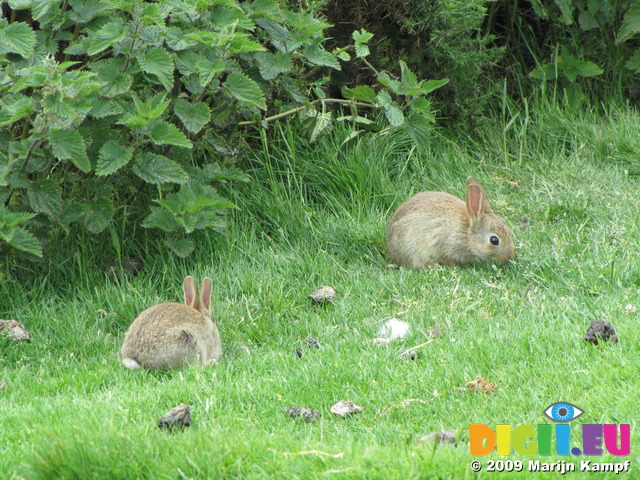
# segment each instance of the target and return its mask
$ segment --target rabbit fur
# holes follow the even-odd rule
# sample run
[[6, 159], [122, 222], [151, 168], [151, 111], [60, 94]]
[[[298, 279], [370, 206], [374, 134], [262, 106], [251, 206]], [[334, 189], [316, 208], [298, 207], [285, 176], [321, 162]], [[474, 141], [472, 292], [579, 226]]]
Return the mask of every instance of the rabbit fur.
[[447, 265], [466, 264], [478, 259], [497, 260], [505, 263], [514, 259], [515, 255], [512, 230], [494, 213], [490, 206], [483, 186], [474, 177], [467, 177], [466, 202], [444, 192], [436, 192], [430, 191], [419, 193], [399, 206], [389, 221], [386, 238], [387, 250], [392, 259], [401, 266], [417, 269], [430, 267], [437, 263]]
[[195, 363], [205, 366], [218, 360], [222, 352], [219, 332], [211, 314], [211, 300], [212, 284], [210, 278], [203, 278], [198, 299], [194, 279], [189, 275], [183, 280], [184, 304], [172, 302], [162, 303], [151, 307], [144, 311], [135, 319], [126, 333], [121, 352], [121, 362], [125, 367], [134, 369], [143, 368], [157, 368], [168, 369]]

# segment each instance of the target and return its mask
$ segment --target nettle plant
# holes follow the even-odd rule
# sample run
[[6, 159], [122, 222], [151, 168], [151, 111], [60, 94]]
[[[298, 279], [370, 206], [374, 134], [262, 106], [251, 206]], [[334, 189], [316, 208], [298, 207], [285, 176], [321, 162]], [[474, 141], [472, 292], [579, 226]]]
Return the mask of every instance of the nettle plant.
[[427, 144], [434, 112], [426, 96], [447, 81], [420, 81], [402, 62], [400, 79], [378, 71], [379, 85], [345, 88], [342, 99], [327, 98], [328, 72], [341, 69], [340, 61], [361, 60], [366, 69], [373, 66], [366, 60], [371, 33], [354, 31], [353, 44], [328, 52], [324, 47], [325, 31], [330, 25], [308, 13], [292, 11], [276, 0], [257, 0], [251, 3], [231, 0], [9, 0], [1, 3], [0, 32], [0, 243], [41, 257], [46, 240], [61, 231], [75, 233], [79, 226], [95, 234], [107, 229], [118, 214], [164, 233], [167, 247], [179, 256], [188, 255], [195, 247], [189, 234], [199, 230], [221, 231], [225, 227], [224, 211], [235, 207], [215, 189], [223, 182], [249, 181], [235, 162], [248, 130], [268, 128], [269, 123], [296, 114], [308, 127], [311, 142], [328, 131], [336, 120], [353, 125], [347, 141], [363, 132], [405, 127], [419, 146]]

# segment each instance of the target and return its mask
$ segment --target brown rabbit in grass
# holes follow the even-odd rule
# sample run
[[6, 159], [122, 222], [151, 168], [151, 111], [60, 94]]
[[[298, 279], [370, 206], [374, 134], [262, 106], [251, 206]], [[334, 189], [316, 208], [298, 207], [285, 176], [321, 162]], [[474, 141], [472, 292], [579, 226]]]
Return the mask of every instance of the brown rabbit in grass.
[[515, 256], [512, 231], [491, 209], [484, 188], [474, 177], [467, 177], [466, 203], [445, 192], [421, 192], [400, 205], [393, 215], [388, 225], [386, 240], [388, 251], [392, 259], [400, 265], [415, 269], [432, 267], [435, 263], [447, 265], [465, 264], [478, 259], [489, 259], [510, 262]]
[[211, 303], [212, 281], [208, 278], [203, 279], [198, 300], [194, 279], [188, 275], [183, 282], [185, 303], [162, 303], [151, 307], [144, 311], [134, 320], [126, 334], [121, 351], [121, 361], [125, 367], [134, 369], [143, 368], [173, 368], [193, 363], [197, 363], [205, 366], [216, 361], [222, 353], [219, 331], [211, 316]]

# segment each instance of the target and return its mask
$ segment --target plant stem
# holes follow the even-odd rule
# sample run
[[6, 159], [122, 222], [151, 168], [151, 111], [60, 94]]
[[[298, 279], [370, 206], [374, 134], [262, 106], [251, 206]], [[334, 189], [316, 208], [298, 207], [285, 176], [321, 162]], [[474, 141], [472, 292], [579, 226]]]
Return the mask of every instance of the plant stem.
[[268, 122], [288, 116], [304, 110], [310, 106], [318, 103], [327, 104], [334, 103], [348, 105], [353, 105], [365, 107], [376, 108], [375, 104], [354, 101], [350, 100], [334, 99], [318, 99], [309, 103], [309, 105], [300, 106], [258, 121], [245, 121], [239, 122], [239, 125], [250, 125], [263, 122]]

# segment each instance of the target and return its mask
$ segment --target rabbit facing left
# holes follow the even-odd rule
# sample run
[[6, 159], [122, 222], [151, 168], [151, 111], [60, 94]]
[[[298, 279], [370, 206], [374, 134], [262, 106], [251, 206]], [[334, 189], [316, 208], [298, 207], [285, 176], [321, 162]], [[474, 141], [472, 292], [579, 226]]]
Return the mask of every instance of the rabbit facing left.
[[210, 278], [203, 278], [198, 298], [194, 279], [188, 275], [183, 281], [184, 303], [168, 302], [155, 305], [145, 310], [135, 319], [126, 333], [121, 350], [121, 362], [126, 368], [168, 369], [180, 367], [189, 364], [198, 364], [205, 366], [217, 361], [222, 352], [221, 342], [218, 329], [212, 317], [211, 306], [212, 283]]

